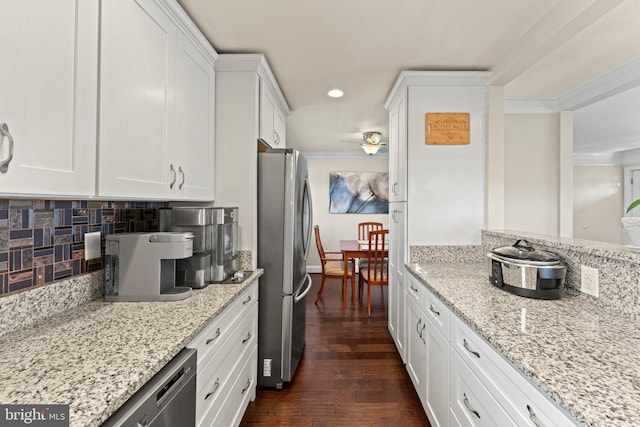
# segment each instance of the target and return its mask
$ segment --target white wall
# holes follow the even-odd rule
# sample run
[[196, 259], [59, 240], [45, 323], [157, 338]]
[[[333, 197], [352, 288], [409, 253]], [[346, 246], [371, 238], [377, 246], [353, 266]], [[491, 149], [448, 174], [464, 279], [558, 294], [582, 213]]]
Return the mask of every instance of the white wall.
[[505, 228], [552, 235], [559, 235], [560, 147], [560, 114], [506, 114], [505, 119], [505, 222]]
[[[382, 222], [388, 229], [388, 214], [329, 214], [329, 172], [348, 171], [373, 172], [388, 172], [388, 157], [375, 156], [371, 157], [307, 157], [309, 173], [309, 179], [313, 204], [313, 215], [314, 225], [319, 225], [324, 251], [339, 251], [339, 240], [357, 239], [357, 223], [371, 221]], [[320, 261], [314, 238], [307, 263], [307, 271], [320, 272]]]
[[622, 244], [623, 231], [620, 220], [623, 215], [623, 167], [619, 165], [575, 165], [574, 170], [574, 207], [574, 237], [578, 238]]

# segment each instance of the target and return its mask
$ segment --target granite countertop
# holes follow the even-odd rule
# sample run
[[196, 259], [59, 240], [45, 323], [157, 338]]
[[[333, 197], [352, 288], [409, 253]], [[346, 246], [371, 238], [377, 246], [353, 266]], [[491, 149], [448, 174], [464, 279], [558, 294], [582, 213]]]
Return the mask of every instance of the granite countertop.
[[576, 421], [586, 426], [637, 426], [640, 419], [640, 323], [596, 306], [587, 296], [570, 294], [559, 300], [537, 300], [514, 295], [489, 284], [486, 263], [461, 264], [457, 263], [407, 264], [408, 270], [449, 306], [452, 311], [480, 335], [536, 385], [570, 414]]
[[184, 300], [169, 302], [106, 302], [102, 300], [92, 301], [28, 327], [2, 336], [0, 342], [0, 404], [70, 404], [70, 426], [98, 426], [104, 421], [183, 348], [229, 304], [262, 275], [263, 270], [257, 269], [241, 284], [213, 284], [201, 290], [194, 290], [192, 296]]

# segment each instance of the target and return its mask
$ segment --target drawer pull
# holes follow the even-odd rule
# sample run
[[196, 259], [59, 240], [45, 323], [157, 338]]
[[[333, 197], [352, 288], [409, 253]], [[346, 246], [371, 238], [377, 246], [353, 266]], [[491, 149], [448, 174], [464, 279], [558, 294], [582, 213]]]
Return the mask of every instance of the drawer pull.
[[249, 388], [251, 384], [251, 383], [250, 379], [247, 379], [247, 382], [245, 388], [242, 389], [241, 394], [244, 394]]
[[434, 305], [430, 305], [429, 310], [430, 308], [430, 311], [434, 313], [438, 316], [440, 316], [440, 312], [436, 310], [433, 306]]
[[219, 380], [219, 376], [216, 380], [214, 385], [215, 385], [214, 389], [205, 396], [205, 400], [206, 400], [211, 396], [216, 393], [216, 392], [220, 385]]
[[467, 339], [463, 339], [463, 345], [466, 350], [478, 358], [480, 358], [480, 354], [478, 352], [471, 349], [466, 340]]
[[250, 332], [248, 333], [246, 338], [242, 340], [242, 344], [244, 344], [245, 343], [251, 339], [251, 334]]
[[246, 300], [242, 302], [242, 305], [246, 305], [248, 303], [252, 300], [252, 296], [250, 294]]
[[208, 339], [207, 338], [206, 345], [208, 345], [212, 342], [216, 340], [221, 334], [220, 328], [217, 328], [215, 337]]
[[534, 412], [530, 405], [526, 405], [528, 412], [529, 410], [529, 415], [531, 420], [536, 427], [544, 427], [544, 426], [537, 417]]
[[467, 409], [472, 413], [479, 419], [481, 418], [479, 412], [471, 407], [468, 399], [465, 392], [464, 394], [463, 392], [463, 397], [464, 397], [463, 401]]
[[413, 292], [417, 293], [418, 291], [418, 289], [413, 287], [413, 285], [410, 285], [410, 288]]

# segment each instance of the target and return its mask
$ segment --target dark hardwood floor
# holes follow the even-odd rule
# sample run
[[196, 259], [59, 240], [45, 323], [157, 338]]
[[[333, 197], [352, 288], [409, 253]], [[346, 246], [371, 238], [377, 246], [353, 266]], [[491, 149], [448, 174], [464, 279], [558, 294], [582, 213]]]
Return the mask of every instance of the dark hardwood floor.
[[312, 274], [314, 285], [307, 297], [307, 322], [306, 345], [302, 359], [293, 381], [281, 390], [259, 389], [256, 400], [250, 404], [240, 426], [407, 426], [430, 426], [387, 327], [387, 287], [382, 302], [380, 288], [372, 288], [372, 317], [367, 317], [366, 288], [363, 302], [357, 301], [353, 306], [349, 295], [347, 310], [342, 310], [341, 281], [333, 279], [327, 281], [322, 297], [317, 306], [313, 304], [319, 287], [321, 278], [319, 274]]

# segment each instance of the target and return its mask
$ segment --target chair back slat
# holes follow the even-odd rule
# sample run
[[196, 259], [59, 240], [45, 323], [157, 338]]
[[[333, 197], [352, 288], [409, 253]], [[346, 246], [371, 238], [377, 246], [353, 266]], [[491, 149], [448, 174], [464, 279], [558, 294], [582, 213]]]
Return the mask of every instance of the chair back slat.
[[358, 240], [368, 240], [370, 231], [383, 230], [383, 224], [379, 222], [363, 222], [358, 224]]
[[325, 262], [326, 255], [325, 257], [325, 252], [322, 245], [320, 236], [319, 227], [318, 225], [315, 225], [314, 228], [315, 237], [317, 249], [321, 260], [321, 262], [324, 266]]

